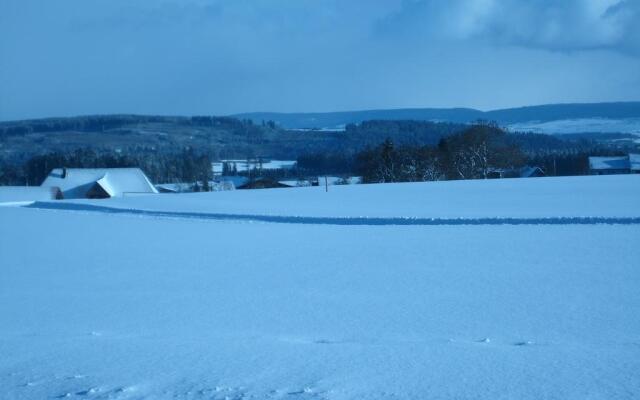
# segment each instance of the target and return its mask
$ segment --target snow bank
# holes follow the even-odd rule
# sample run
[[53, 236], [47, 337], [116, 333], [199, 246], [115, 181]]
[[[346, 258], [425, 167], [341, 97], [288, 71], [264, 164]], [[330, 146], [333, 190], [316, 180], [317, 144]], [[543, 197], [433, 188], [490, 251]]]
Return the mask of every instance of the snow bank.
[[55, 200], [58, 190], [57, 188], [33, 186], [0, 186], [0, 205], [21, 205], [36, 201], [40, 201]]

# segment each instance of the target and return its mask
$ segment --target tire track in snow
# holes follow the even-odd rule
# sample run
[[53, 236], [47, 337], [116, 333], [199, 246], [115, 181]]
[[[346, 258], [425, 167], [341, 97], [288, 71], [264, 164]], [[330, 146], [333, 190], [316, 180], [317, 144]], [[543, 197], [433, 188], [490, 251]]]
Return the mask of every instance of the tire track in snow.
[[412, 226], [465, 225], [594, 225], [598, 224], [619, 225], [635, 225], [640, 224], [640, 217], [543, 217], [525, 218], [503, 217], [465, 218], [384, 217], [327, 217], [262, 215], [242, 214], [208, 213], [173, 211], [161, 211], [118, 208], [94, 205], [56, 202], [36, 202], [22, 207], [29, 208], [53, 210], [73, 211], [142, 216], [160, 218], [174, 218], [227, 221], [241, 221], [294, 224], [324, 225], [365, 226], [384, 226], [389, 225]]

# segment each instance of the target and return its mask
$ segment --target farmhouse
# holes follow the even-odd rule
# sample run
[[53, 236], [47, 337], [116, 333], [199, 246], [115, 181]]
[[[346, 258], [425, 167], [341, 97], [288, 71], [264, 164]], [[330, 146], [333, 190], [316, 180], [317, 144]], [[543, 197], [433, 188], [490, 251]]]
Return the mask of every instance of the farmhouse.
[[542, 177], [546, 176], [545, 172], [539, 167], [535, 166], [526, 166], [519, 168], [491, 168], [488, 174], [488, 178], [492, 179], [509, 178], [525, 178]]
[[80, 198], [88, 198], [93, 199], [125, 196], [130, 195], [159, 193], [140, 168], [111, 168], [91, 169], [59, 168], [51, 171], [41, 186], [46, 187], [58, 187], [65, 199]]
[[284, 184], [272, 179], [268, 178], [259, 178], [250, 181], [236, 188], [238, 189], [256, 189], [277, 188], [284, 188], [291, 187], [290, 185]]
[[633, 173], [640, 173], [640, 154], [630, 154], [626, 156], [606, 157], [589, 157], [589, 170], [592, 175], [626, 174]]

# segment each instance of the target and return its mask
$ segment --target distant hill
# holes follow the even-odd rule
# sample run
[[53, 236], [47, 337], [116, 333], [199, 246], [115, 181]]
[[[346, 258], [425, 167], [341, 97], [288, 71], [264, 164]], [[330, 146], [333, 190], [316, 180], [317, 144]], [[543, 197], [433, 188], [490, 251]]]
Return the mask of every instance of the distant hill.
[[[175, 154], [189, 147], [208, 154], [215, 159], [259, 157], [292, 160], [303, 154], [334, 152], [354, 153], [368, 146], [375, 146], [389, 138], [398, 144], [435, 145], [441, 138], [465, 129], [467, 123], [479, 120], [495, 121], [515, 132], [551, 133], [568, 135], [565, 140], [575, 141], [584, 139], [609, 142], [616, 145], [638, 146], [640, 131], [640, 102], [623, 103], [573, 104], [547, 105], [498, 110], [485, 112], [467, 108], [378, 110], [326, 113], [257, 113], [239, 114], [232, 117], [192, 116], [102, 115], [0, 122], [0, 161], [21, 162], [33, 155], [51, 152], [67, 152], [80, 148], [89, 148], [99, 152], [123, 154], [138, 154], [142, 153]], [[559, 139], [535, 135], [526, 137], [528, 149], [561, 149], [567, 146]], [[330, 129], [339, 128], [339, 132]]]
[[460, 123], [465, 123], [481, 119], [484, 113], [482, 111], [466, 108], [451, 108], [447, 109], [425, 108], [416, 108], [412, 109], [395, 109], [316, 113], [284, 113], [262, 112], [237, 114], [232, 117], [252, 120], [256, 123], [270, 120], [287, 129], [317, 129], [342, 127], [349, 124], [373, 120], [403, 120], [438, 121]]
[[215, 158], [240, 158], [258, 156], [285, 157], [312, 149], [323, 149], [333, 145], [334, 135], [323, 132], [305, 132], [287, 131], [278, 127], [252, 123], [234, 118], [205, 116], [195, 117], [178, 117], [131, 115], [99, 115], [75, 117], [0, 122], [0, 159], [19, 159], [36, 154], [41, 154], [53, 151], [66, 152], [79, 148], [90, 148], [95, 150], [125, 154], [145, 152], [170, 153], [179, 152], [188, 147], [209, 153]]
[[640, 102], [612, 102], [606, 103], [554, 104], [484, 111], [467, 108], [422, 108], [337, 112], [315, 113], [284, 113], [262, 112], [235, 114], [235, 118], [250, 119], [256, 122], [272, 120], [284, 128], [293, 129], [313, 129], [334, 128], [370, 120], [408, 120], [441, 121], [460, 123], [467, 123], [479, 120], [495, 121], [504, 125], [535, 121], [544, 122], [558, 120], [600, 118], [622, 119], [633, 118], [640, 118]]
[[367, 146], [375, 146], [389, 138], [400, 144], [436, 144], [440, 138], [457, 132], [467, 127], [461, 124], [420, 121], [369, 121], [358, 126], [352, 125], [344, 132], [307, 131], [286, 129], [269, 122], [254, 123], [250, 120], [227, 117], [199, 116], [193, 117], [128, 115], [99, 115], [75, 117], [0, 122], [0, 160], [21, 161], [33, 155], [54, 152], [66, 153], [81, 148], [89, 148], [99, 152], [125, 154], [155, 153], [162, 154], [175, 154], [189, 147], [208, 154], [215, 159], [249, 158], [258, 157], [291, 160], [302, 154], [332, 152], [356, 152]]

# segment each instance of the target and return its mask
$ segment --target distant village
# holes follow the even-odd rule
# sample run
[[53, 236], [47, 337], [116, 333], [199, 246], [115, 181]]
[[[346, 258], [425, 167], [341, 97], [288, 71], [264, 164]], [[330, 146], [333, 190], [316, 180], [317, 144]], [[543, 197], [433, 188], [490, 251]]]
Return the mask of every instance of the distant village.
[[[40, 186], [0, 186], [0, 203], [13, 203], [69, 199], [102, 199], [116, 197], [195, 192], [203, 191], [203, 187], [208, 187], [208, 191], [218, 191], [252, 189], [301, 187], [310, 186], [324, 186], [327, 191], [329, 186], [357, 184], [363, 183], [360, 176], [315, 176], [303, 179], [289, 180], [278, 180], [261, 176], [251, 176], [248, 171], [267, 170], [292, 169], [296, 162], [279, 160], [258, 161], [236, 160], [226, 160], [212, 163], [213, 178], [206, 186], [204, 182], [186, 183], [164, 183], [154, 184], [140, 168], [54, 168]], [[640, 174], [640, 154], [630, 154], [623, 156], [589, 156], [589, 171], [591, 175]], [[515, 169], [491, 169], [488, 179], [513, 178], [531, 178], [547, 176], [544, 170], [536, 166], [527, 166]]]

